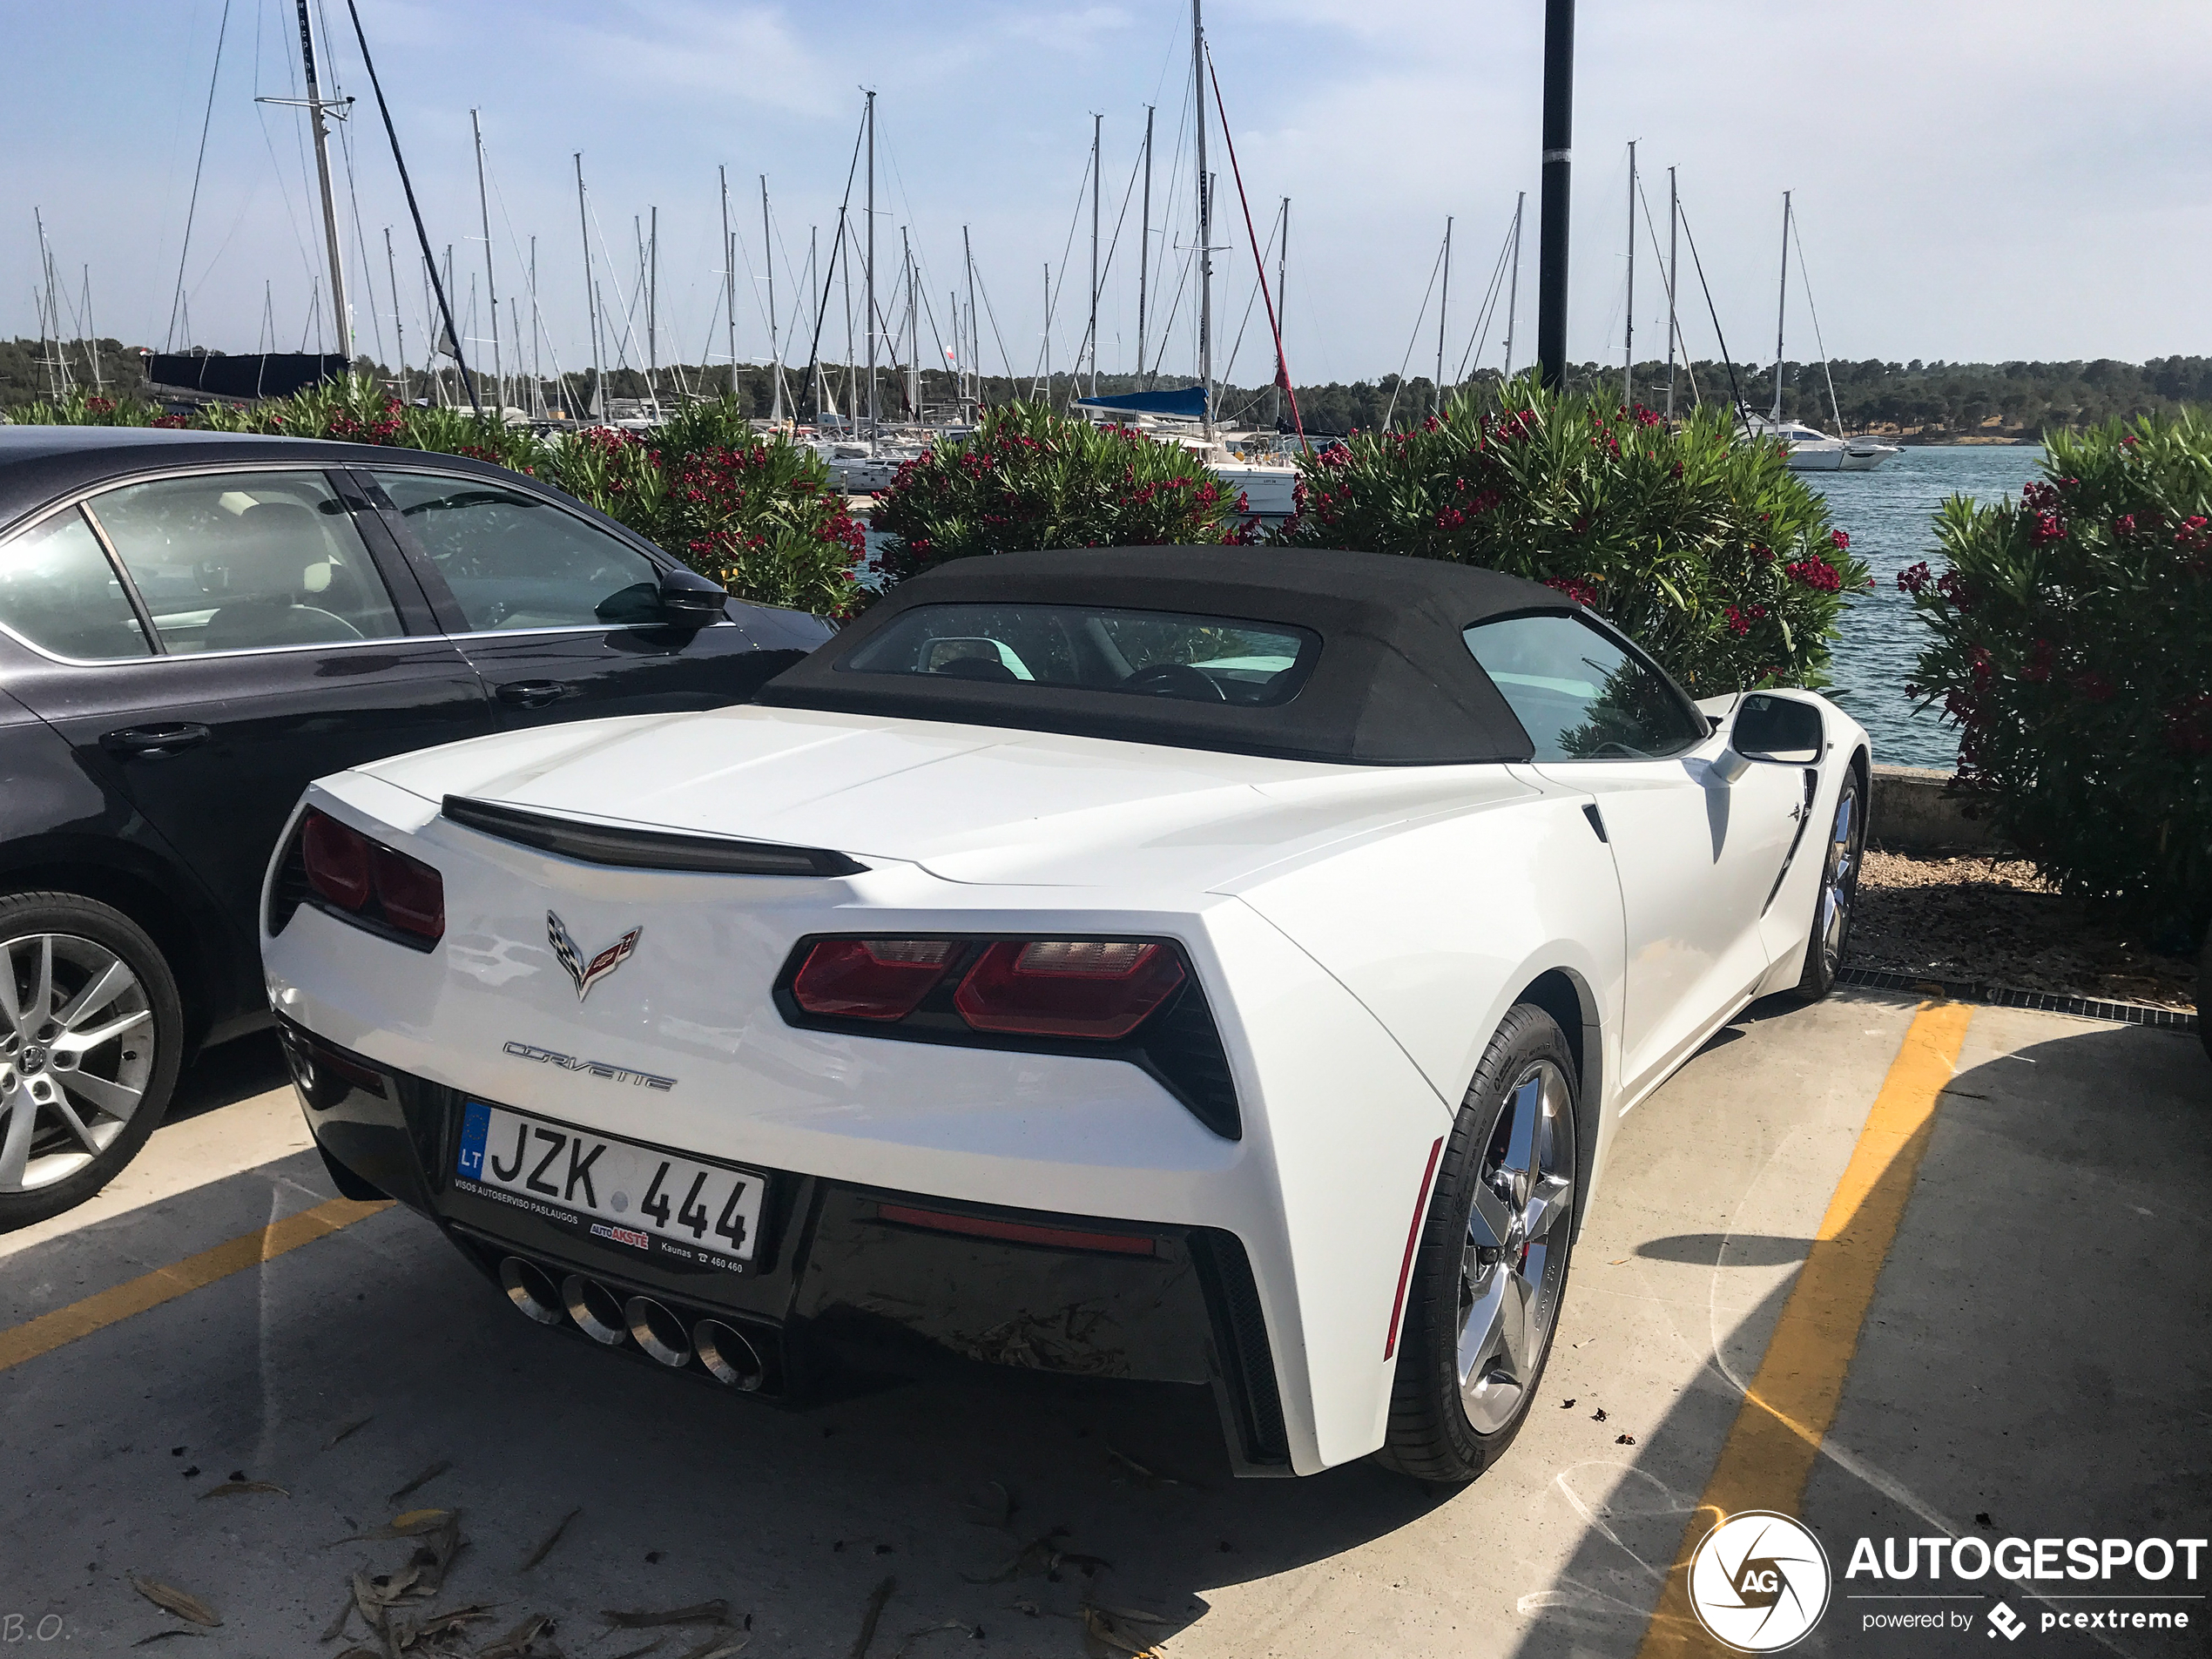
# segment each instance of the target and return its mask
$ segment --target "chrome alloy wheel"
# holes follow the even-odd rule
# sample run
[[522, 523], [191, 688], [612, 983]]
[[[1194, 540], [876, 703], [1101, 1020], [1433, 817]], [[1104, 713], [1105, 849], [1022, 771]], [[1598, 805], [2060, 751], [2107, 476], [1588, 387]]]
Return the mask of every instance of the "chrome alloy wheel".
[[1571, 1092], [1561, 1071], [1548, 1060], [1531, 1065], [1507, 1093], [1483, 1157], [1468, 1223], [1460, 1279], [1460, 1330], [1457, 1355], [1460, 1400], [1468, 1425], [1480, 1434], [1495, 1433], [1513, 1421], [1544, 1359], [1565, 1275], [1573, 1208], [1575, 1136]]
[[1857, 834], [1858, 829], [1858, 792], [1848, 786], [1841, 791], [1831, 830], [1826, 863], [1827, 873], [1819, 900], [1818, 937], [1825, 975], [1831, 980], [1842, 963], [1858, 878]]
[[91, 940], [67, 934], [37, 933], [0, 941], [0, 1195], [44, 1189], [80, 1171], [124, 1133], [142, 1100], [156, 1060], [154, 1016], [147, 994], [135, 974], [115, 953]]

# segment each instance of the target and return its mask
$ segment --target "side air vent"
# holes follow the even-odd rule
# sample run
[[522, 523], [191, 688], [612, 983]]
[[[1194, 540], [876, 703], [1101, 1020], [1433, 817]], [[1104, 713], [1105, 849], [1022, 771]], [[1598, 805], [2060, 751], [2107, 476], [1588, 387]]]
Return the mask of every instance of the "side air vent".
[[587, 863], [625, 867], [718, 873], [822, 877], [859, 873], [867, 867], [833, 850], [785, 846], [659, 830], [598, 825], [449, 794], [443, 799], [442, 812], [445, 819], [492, 836]]

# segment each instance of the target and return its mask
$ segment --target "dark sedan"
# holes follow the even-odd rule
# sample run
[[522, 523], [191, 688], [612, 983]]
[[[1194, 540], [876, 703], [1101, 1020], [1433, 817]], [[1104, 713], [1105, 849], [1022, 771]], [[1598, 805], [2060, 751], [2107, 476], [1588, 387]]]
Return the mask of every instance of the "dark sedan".
[[0, 1231], [55, 1214], [95, 1192], [133, 1156], [161, 1116], [181, 1063], [197, 1049], [262, 1026], [269, 1017], [256, 947], [255, 905], [276, 835], [308, 780], [373, 759], [489, 732], [577, 718], [713, 707], [739, 701], [829, 634], [819, 618], [736, 602], [625, 527], [530, 479], [462, 457], [315, 441], [125, 428], [0, 428]]

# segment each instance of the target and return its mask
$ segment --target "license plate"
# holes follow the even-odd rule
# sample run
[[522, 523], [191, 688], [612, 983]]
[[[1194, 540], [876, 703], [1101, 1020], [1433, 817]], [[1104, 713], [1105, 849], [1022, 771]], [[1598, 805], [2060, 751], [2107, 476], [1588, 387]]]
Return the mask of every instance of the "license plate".
[[758, 1172], [712, 1164], [478, 1102], [467, 1103], [455, 1173], [462, 1182], [523, 1208], [565, 1220], [582, 1219], [592, 1238], [708, 1266], [748, 1263], [755, 1255], [766, 1177]]

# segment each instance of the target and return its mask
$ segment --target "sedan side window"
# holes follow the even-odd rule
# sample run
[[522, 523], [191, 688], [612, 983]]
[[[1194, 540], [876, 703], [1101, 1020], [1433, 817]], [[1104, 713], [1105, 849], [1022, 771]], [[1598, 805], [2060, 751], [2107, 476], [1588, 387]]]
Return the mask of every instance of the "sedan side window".
[[1702, 741], [1709, 731], [1703, 718], [1659, 670], [1577, 617], [1541, 614], [1479, 624], [1464, 631], [1467, 647], [1527, 731], [1538, 761], [1659, 759], [1683, 752]]
[[651, 560], [617, 537], [533, 494], [482, 479], [377, 471], [374, 474], [449, 588], [472, 632], [653, 624], [662, 621], [658, 570]]
[[151, 614], [164, 651], [171, 654], [311, 645], [398, 637], [403, 630], [347, 509], [320, 471], [246, 471], [155, 480], [109, 490], [87, 503]]
[[79, 509], [71, 507], [0, 545], [0, 624], [46, 651], [80, 660], [108, 660], [150, 656], [152, 650], [109, 560]]

